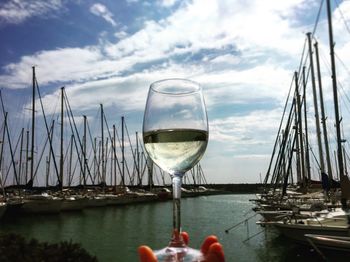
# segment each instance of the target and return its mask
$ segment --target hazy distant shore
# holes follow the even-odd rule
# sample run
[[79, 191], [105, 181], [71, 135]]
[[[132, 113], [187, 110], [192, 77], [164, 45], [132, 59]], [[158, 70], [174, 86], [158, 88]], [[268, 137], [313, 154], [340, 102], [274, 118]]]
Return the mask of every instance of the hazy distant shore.
[[[258, 193], [264, 185], [260, 183], [230, 183], [228, 184], [199, 184], [195, 185], [189, 184], [184, 184], [182, 188], [188, 189], [192, 189], [200, 187], [204, 187], [208, 189], [215, 189], [217, 194], [223, 194], [228, 193], [226, 194], [236, 193], [240, 194], [245, 193], [249, 194]], [[150, 187], [149, 185], [135, 186], [137, 185], [128, 185], [127, 187], [131, 190], [139, 190], [141, 189], [146, 191], [150, 191], [154, 189], [165, 188], [171, 189], [171, 185], [155, 185]], [[82, 190], [87, 189], [96, 189], [109, 191], [113, 191], [114, 186], [107, 186], [103, 187], [100, 185], [89, 185], [85, 186], [79, 186], [65, 187], [65, 189], [78, 189]], [[52, 186], [48, 187], [34, 187], [30, 190], [39, 191], [44, 191], [48, 190], [59, 191], [59, 187]], [[23, 189], [27, 186], [10, 186], [5, 188], [6, 191], [10, 191], [15, 190], [20, 188]], [[211, 192], [214, 194], [216, 192]]]

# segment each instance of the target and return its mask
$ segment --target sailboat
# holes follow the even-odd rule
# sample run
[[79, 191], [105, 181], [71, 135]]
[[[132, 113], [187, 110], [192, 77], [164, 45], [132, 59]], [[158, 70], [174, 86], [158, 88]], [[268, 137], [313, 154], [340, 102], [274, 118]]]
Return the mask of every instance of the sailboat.
[[326, 235], [306, 234], [305, 235], [306, 238], [312, 246], [323, 256], [324, 256], [321, 250], [326, 249], [338, 251], [349, 252], [350, 254], [350, 236], [346, 236], [342, 237], [343, 236]]
[[[273, 184], [270, 191], [266, 190], [265, 194], [255, 203], [259, 204], [256, 209], [265, 219], [258, 223], [264, 226], [272, 226], [289, 238], [304, 243], [319, 243], [327, 237], [327, 241], [322, 242], [323, 246], [345, 239], [350, 236], [350, 216], [348, 202], [350, 198], [350, 182], [345, 170], [341, 131], [341, 118], [339, 113], [338, 98], [336, 74], [330, 0], [327, 0], [327, 9], [332, 76], [333, 97], [335, 118], [337, 154], [337, 165], [339, 176], [339, 183], [334, 182], [328, 149], [327, 130], [322, 97], [321, 79], [318, 75], [323, 131], [327, 162], [323, 158], [323, 148], [318, 110], [314, 70], [313, 64], [312, 33], [307, 33], [307, 39], [309, 50], [309, 58], [314, 98], [315, 114], [319, 155], [319, 169], [321, 180], [318, 187], [312, 183], [310, 172], [310, 160], [307, 133], [306, 100], [306, 71], [304, 66], [302, 74], [302, 85], [304, 93], [302, 100], [299, 92], [299, 83], [298, 72], [294, 73], [295, 89], [293, 101], [285, 128], [282, 133], [282, 121], [280, 127], [281, 135], [279, 152], [272, 173]], [[289, 183], [292, 176], [292, 160], [294, 156], [296, 160], [296, 175], [298, 184], [297, 189], [301, 194], [292, 196], [288, 192], [288, 188], [293, 189]], [[273, 160], [271, 160], [265, 181], [269, 178]], [[315, 44], [318, 72], [319, 71], [317, 44]], [[317, 198], [305, 198], [311, 194], [318, 194]], [[318, 204], [319, 210], [315, 210], [315, 199]], [[272, 209], [269, 214], [264, 205]], [[302, 105], [304, 110], [304, 123], [302, 116]], [[277, 150], [277, 138], [273, 154]], [[336, 184], [340, 184], [340, 189], [336, 188]], [[279, 186], [283, 188], [278, 190]], [[306, 130], [304, 135], [303, 130]]]

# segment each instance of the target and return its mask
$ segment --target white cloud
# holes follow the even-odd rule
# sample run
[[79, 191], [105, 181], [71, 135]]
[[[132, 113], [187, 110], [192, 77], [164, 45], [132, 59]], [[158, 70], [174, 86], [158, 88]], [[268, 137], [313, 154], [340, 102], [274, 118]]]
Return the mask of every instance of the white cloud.
[[114, 36], [120, 39], [126, 38], [128, 35], [125, 31], [120, 31], [118, 32], [117, 32], [113, 35], [116, 35]]
[[[146, 22], [144, 27], [132, 35], [118, 34], [115, 35], [123, 38], [116, 43], [110, 43], [102, 42], [100, 46], [52, 50], [40, 52], [31, 56], [22, 57], [20, 62], [6, 67], [8, 76], [2, 78], [7, 86], [14, 86], [11, 81], [20, 83], [22, 70], [28, 67], [29, 63], [39, 65], [47, 60], [55, 72], [49, 70], [44, 74], [48, 82], [61, 81], [65, 79], [69, 81], [89, 81], [93, 74], [97, 79], [132, 69], [133, 66], [139, 63], [150, 63], [163, 59], [171, 59], [175, 56], [192, 54], [204, 49], [210, 49], [219, 50], [228, 45], [233, 45], [237, 51], [237, 55], [225, 55], [200, 63], [204, 67], [212, 67], [219, 62], [227, 59], [228, 66], [241, 61], [242, 55], [246, 57], [246, 61], [251, 62], [255, 60], [259, 62], [260, 57], [269, 57], [273, 52], [281, 55], [285, 55], [284, 59], [291, 64], [300, 50], [297, 46], [302, 46], [304, 36], [300, 33], [295, 34], [296, 29], [290, 27], [285, 18], [281, 18], [275, 9], [268, 8], [268, 4], [256, 11], [253, 4], [241, 3], [237, 1], [235, 5], [224, 1], [194, 1], [191, 5], [187, 4], [166, 19], [158, 22], [152, 21]], [[112, 17], [109, 11], [102, 4], [96, 4], [90, 8], [95, 14], [104, 16], [107, 20]], [[254, 23], [256, 16], [261, 13], [265, 15], [260, 23]], [[270, 61], [282, 67], [286, 61]], [[89, 69], [93, 61], [98, 64], [93, 69]], [[188, 64], [186, 60], [175, 62]], [[267, 37], [267, 32], [275, 32]], [[82, 59], [72, 59], [81, 55]], [[263, 29], [262, 25], [270, 25]], [[59, 64], [66, 62], [64, 67]], [[292, 9], [292, 3], [287, 8]]]
[[237, 146], [237, 150], [241, 148], [239, 145], [254, 146], [258, 144], [265, 144], [265, 141], [272, 141], [277, 133], [271, 133], [271, 130], [274, 130], [276, 126], [278, 126], [281, 118], [282, 108], [271, 110], [259, 110], [261, 111], [254, 110], [246, 114], [242, 115], [230, 116], [223, 118], [214, 119], [210, 121], [210, 139], [218, 142], [225, 143], [232, 142], [233, 147]]
[[[57, 82], [69, 82], [73, 81], [78, 82], [84, 80], [84, 81], [93, 79], [97, 76], [102, 76], [108, 72], [112, 73], [114, 69], [113, 63], [110, 61], [105, 61], [102, 56], [98, 48], [94, 47], [86, 47], [84, 48], [69, 48], [46, 51], [42, 51], [30, 56], [23, 56], [20, 62], [7, 65], [5, 69], [9, 74], [0, 76], [0, 82], [7, 83], [7, 87], [18, 88], [24, 88], [28, 79], [28, 74], [32, 65], [36, 65], [38, 69], [38, 75], [42, 85]], [[100, 63], [105, 63], [102, 68]], [[91, 66], [92, 63], [96, 66]], [[110, 69], [106, 70], [108, 66]]]
[[61, 9], [63, 4], [61, 0], [41, 0], [27, 1], [15, 0], [11, 0], [4, 3], [0, 5], [0, 24], [6, 23], [15, 24], [21, 23], [30, 18], [36, 16], [44, 16], [51, 13], [55, 12]]
[[[150, 83], [161, 78], [176, 77], [190, 78], [201, 83], [204, 88], [207, 105], [210, 112], [214, 111], [217, 105], [237, 106], [234, 112], [239, 112], [244, 105], [247, 112], [210, 119], [211, 152], [207, 158], [209, 162], [216, 158], [215, 153], [227, 154], [231, 153], [238, 157], [245, 156], [247, 165], [253, 156], [266, 156], [265, 163], [272, 148], [282, 112], [281, 108], [291, 83], [293, 72], [298, 67], [306, 32], [312, 30], [313, 25], [303, 24], [300, 19], [313, 8], [316, 17], [318, 1], [287, 0], [283, 1], [223, 1], [195, 0], [189, 3], [184, 3], [168, 17], [161, 20], [148, 20], [139, 30], [132, 34], [127, 34], [124, 29], [114, 33], [117, 42], [100, 41], [99, 45], [43, 51], [22, 57], [19, 62], [8, 65], [4, 68], [8, 74], [0, 76], [0, 83], [4, 86], [12, 88], [26, 87], [30, 78], [30, 68], [33, 64], [38, 65], [38, 79], [41, 86], [50, 83], [67, 82], [66, 91], [74, 110], [90, 110], [103, 103], [106, 108], [113, 107], [115, 112], [143, 112], [148, 87]], [[94, 14], [100, 16], [112, 25], [116, 25], [113, 16], [107, 8], [99, 3], [90, 8]], [[348, 40], [336, 41], [337, 52], [347, 65], [350, 60]], [[322, 46], [326, 48], [327, 42], [322, 33], [327, 32], [325, 21], [320, 21], [318, 35]], [[270, 109], [260, 110], [252, 109], [257, 101], [269, 104]], [[335, 32], [346, 37], [346, 30], [335, 20]], [[47, 105], [54, 104], [57, 94], [44, 96]], [[224, 168], [237, 167], [240, 160], [234, 159], [235, 166], [230, 164]], [[344, 3], [342, 11], [346, 15], [350, 9]], [[339, 78], [350, 80], [343, 71]], [[162, 4], [175, 4], [172, 0]], [[223, 162], [231, 164], [230, 160], [224, 159]], [[326, 90], [330, 90], [329, 85], [325, 85]], [[242, 174], [248, 170], [239, 170]], [[191, 59], [197, 55], [198, 59]]]
[[113, 18], [113, 14], [107, 9], [107, 7], [99, 3], [95, 3], [97, 4], [93, 4], [90, 8], [90, 12], [97, 16], [103, 17], [102, 18], [113, 26], [116, 26], [117, 24]]
[[177, 1], [178, 0], [160, 0], [159, 3], [161, 6], [168, 7], [172, 7]]

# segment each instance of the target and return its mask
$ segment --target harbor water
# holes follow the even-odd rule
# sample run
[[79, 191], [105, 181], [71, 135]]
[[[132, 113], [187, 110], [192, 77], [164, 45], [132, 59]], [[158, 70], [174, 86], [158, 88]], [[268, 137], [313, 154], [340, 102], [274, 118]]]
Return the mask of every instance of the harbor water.
[[[92, 255], [96, 256], [99, 261], [106, 262], [116, 261], [123, 262], [138, 261], [136, 250], [139, 245], [146, 244], [155, 249], [160, 249], [168, 243], [170, 236], [172, 224], [172, 204], [170, 200], [165, 202], [154, 202], [121, 206], [112, 206], [86, 209], [74, 212], [66, 212], [54, 215], [18, 216], [14, 218], [4, 218], [1, 222], [0, 233], [17, 233], [28, 239], [34, 238], [52, 243], [64, 240], [80, 243]], [[295, 244], [272, 230], [265, 229], [255, 224], [260, 217], [252, 211], [253, 203], [249, 201], [255, 195], [232, 195], [205, 196], [182, 199], [182, 220], [183, 230], [188, 232], [190, 236], [190, 246], [199, 247], [203, 239], [210, 234], [215, 234], [223, 245], [227, 261], [320, 261], [318, 254], [309, 247]], [[226, 234], [225, 230], [239, 223], [241, 223]]]

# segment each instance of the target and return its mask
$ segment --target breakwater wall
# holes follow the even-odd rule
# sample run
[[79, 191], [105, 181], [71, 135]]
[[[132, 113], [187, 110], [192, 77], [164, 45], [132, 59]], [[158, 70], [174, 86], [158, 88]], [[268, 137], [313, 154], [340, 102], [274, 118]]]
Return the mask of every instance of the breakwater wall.
[[[263, 187], [264, 187], [264, 184], [258, 183], [238, 183], [236, 184], [199, 184], [195, 185], [189, 184], [183, 184], [183, 188], [188, 189], [193, 189], [201, 187], [204, 187], [208, 189], [214, 189], [218, 191], [215, 193], [226, 194], [252, 194], [261, 192]], [[148, 186], [129, 186], [130, 189], [137, 189], [141, 188], [148, 191], [150, 187]], [[166, 185], [168, 186], [152, 186], [152, 188], [163, 188], [165, 187], [171, 190], [171, 185]]]
[[202, 185], [208, 188], [210, 188], [222, 191], [224, 192], [242, 194], [250, 194], [262, 192], [261, 191], [264, 185], [259, 183], [254, 184], [242, 183], [240, 184], [214, 184]]
[[[183, 188], [191, 190], [192, 189], [197, 189], [203, 187], [209, 189], [213, 189], [217, 191], [211, 193], [226, 194], [252, 194], [261, 192], [264, 187], [264, 184], [258, 183], [239, 183], [235, 184], [195, 184], [197, 185], [189, 184], [183, 184]], [[115, 187], [111, 186], [91, 185], [86, 186], [81, 186], [65, 187], [65, 189], [78, 190], [82, 190], [87, 189], [101, 191], [105, 190], [106, 191], [114, 191]], [[135, 185], [128, 185], [127, 187], [131, 190], [137, 190], [142, 189], [146, 191], [151, 191], [155, 189], [167, 188], [171, 191], [171, 185], [162, 186], [158, 185], [148, 186], [150, 185], [141, 185], [143, 186]], [[51, 187], [33, 187], [29, 189], [39, 192], [44, 192], [48, 190], [55, 191], [60, 191], [60, 188], [55, 186]], [[5, 189], [9, 192], [20, 189], [27, 189], [26, 186], [10, 186]], [[1, 188], [0, 192], [2, 192]]]

